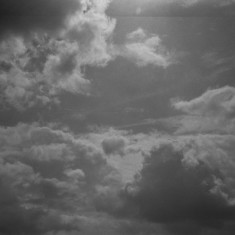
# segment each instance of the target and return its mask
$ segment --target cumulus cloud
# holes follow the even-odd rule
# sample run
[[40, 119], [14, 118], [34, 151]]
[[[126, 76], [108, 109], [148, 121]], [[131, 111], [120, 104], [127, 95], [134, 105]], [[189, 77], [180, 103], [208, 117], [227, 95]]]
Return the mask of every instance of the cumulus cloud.
[[[11, 210], [20, 210], [20, 219], [35, 213], [35, 219], [25, 225], [17, 216], [18, 230], [27, 233], [28, 226], [38, 233], [75, 233], [79, 231], [90, 234], [103, 234], [105, 230], [112, 234], [136, 234], [136, 220], [145, 222], [139, 224], [140, 233], [150, 234], [159, 230], [164, 234], [185, 234], [193, 228], [196, 234], [213, 231], [217, 234], [222, 231], [232, 231], [235, 212], [234, 206], [235, 200], [234, 149], [235, 139], [233, 135], [212, 134], [168, 136], [158, 133], [135, 134], [111, 129], [99, 131], [82, 136], [74, 134], [70, 131], [59, 130], [55, 127], [44, 126], [34, 123], [30, 124], [19, 124], [14, 127], [0, 128], [0, 161], [1, 191], [8, 195], [2, 199], [5, 203], [7, 198], [14, 198], [15, 203], [3, 210], [13, 218]], [[10, 224], [5, 220], [1, 220], [4, 230]], [[108, 144], [110, 152], [105, 154], [104, 145]], [[122, 139], [125, 144], [121, 157], [118, 152], [123, 146]], [[97, 223], [101, 226], [99, 232], [96, 231]], [[106, 224], [101, 221], [110, 221], [110, 224]], [[12, 234], [8, 230], [5, 234]], [[37, 229], [40, 224], [41, 230]]]
[[[234, 198], [234, 177], [232, 172], [234, 168], [233, 150], [229, 147], [233, 145], [227, 144], [234, 141], [233, 136], [208, 136], [181, 136], [177, 137], [173, 140], [163, 137], [164, 141], [158, 145], [154, 145], [148, 157], [145, 158], [142, 170], [136, 175], [136, 179], [131, 183], [127, 185], [123, 196], [127, 202], [123, 209], [123, 213], [129, 213], [156, 223], [163, 223], [167, 224], [168, 229], [172, 230], [173, 234], [181, 234], [185, 231], [186, 235], [194, 227], [195, 235], [212, 228], [216, 234], [226, 229], [226, 224], [233, 220], [235, 215]], [[177, 232], [177, 225], [179, 231]]]
[[[176, 221], [186, 221], [191, 220], [192, 223], [203, 223], [204, 218], [203, 214], [208, 212], [213, 214], [218, 209], [218, 216], [222, 216], [221, 218], [215, 218], [207, 222], [210, 223], [217, 219], [223, 222], [229, 221], [232, 217], [229, 217], [230, 213], [234, 215], [234, 168], [235, 166], [233, 157], [234, 153], [233, 145], [235, 140], [233, 135], [210, 134], [169, 136], [158, 133], [138, 134], [122, 133], [124, 138], [128, 139], [125, 154], [122, 158], [127, 166], [131, 153], [135, 155], [136, 159], [132, 158], [132, 163], [137, 160], [138, 153], [142, 156], [140, 163], [141, 167], [135, 166], [135, 177], [131, 178], [127, 181], [124, 199], [127, 197], [128, 204], [120, 202], [113, 205], [117, 213], [121, 213], [142, 216], [156, 222], [164, 222], [179, 223]], [[105, 134], [100, 133], [96, 138], [102, 143], [102, 138]], [[151, 203], [155, 203], [162, 209], [155, 210]], [[157, 213], [157, 218], [155, 220], [151, 217], [151, 213]], [[99, 188], [100, 192], [105, 192], [110, 188]], [[152, 197], [154, 201], [150, 202], [148, 207], [148, 197]], [[144, 215], [138, 210], [142, 210], [150, 215]], [[170, 203], [163, 204], [167, 197]], [[223, 211], [229, 211], [223, 218]], [[147, 187], [148, 192], [141, 192]], [[209, 211], [203, 211], [207, 206]], [[182, 211], [175, 212], [182, 209], [186, 211]], [[204, 205], [200, 207], [200, 202]], [[122, 170], [117, 168], [119, 170], [122, 174]], [[197, 211], [196, 207], [198, 207], [198, 215]], [[214, 204], [209, 204], [214, 201]], [[146, 206], [146, 208], [139, 209]], [[111, 135], [106, 133], [107, 136]]]
[[[83, 68], [87, 66], [103, 67], [116, 58], [121, 57], [129, 60], [141, 67], [151, 65], [165, 68], [175, 62], [174, 57], [171, 53], [166, 50], [158, 36], [149, 34], [140, 28], [135, 31], [128, 34], [124, 45], [116, 45], [111, 41], [116, 24], [116, 20], [107, 16], [106, 11], [111, 1], [107, 0], [103, 1], [94, 0], [90, 1], [69, 0], [69, 1], [56, 0], [42, 1], [35, 0], [29, 3], [23, 0], [21, 1], [5, 1], [2, 3], [4, 14], [1, 15], [0, 21], [3, 27], [0, 27], [0, 34], [8, 32], [4, 37], [0, 38], [0, 77], [1, 103], [11, 106], [19, 110], [23, 111], [36, 105], [58, 105], [60, 102], [59, 96], [64, 92], [89, 96], [92, 92], [91, 85], [91, 81], [87, 79]], [[8, 20], [5, 24], [3, 20]]]
[[181, 121], [181, 126], [177, 132], [183, 133], [182, 132], [188, 133], [193, 132], [212, 132], [214, 131], [226, 133], [234, 133], [233, 123], [234, 125], [234, 102], [235, 88], [227, 86], [220, 88], [207, 91], [199, 97], [189, 101], [178, 101], [172, 104], [176, 109], [181, 111], [187, 114]]
[[88, 65], [95, 66], [104, 66], [112, 59], [112, 55], [110, 54], [108, 41], [112, 34], [115, 27], [115, 20], [106, 16], [105, 11], [111, 1], [80, 1], [76, 0], [62, 1], [58, 0], [48, 1], [38, 1], [36, 0], [29, 3], [28, 1], [4, 1], [0, 22], [0, 33], [8, 32], [6, 36], [1, 38], [0, 51], [1, 56], [0, 87], [3, 95], [1, 101], [11, 105], [19, 110], [23, 110], [39, 104], [42, 105], [59, 103], [58, 97], [60, 93], [65, 91], [77, 94], [90, 95], [90, 82], [85, 78], [81, 68]]
[[149, 152], [152, 146], [152, 140], [154, 139], [147, 135], [133, 135], [129, 132], [120, 130], [116, 130], [112, 128], [107, 129], [102, 129], [97, 132], [91, 132], [88, 138], [97, 146], [102, 146], [103, 153], [108, 163], [118, 171], [122, 179], [125, 184], [133, 180], [136, 173], [141, 169], [144, 156], [144, 152]]
[[[0, 212], [1, 221], [0, 232], [4, 234], [30, 234], [34, 233], [41, 234], [52, 231], [56, 232], [65, 231], [72, 231], [76, 232], [80, 230], [80, 222], [77, 218], [80, 214], [79, 210], [95, 212], [103, 199], [101, 195], [111, 200], [118, 195], [118, 191], [123, 185], [122, 180], [117, 170], [108, 163], [103, 155], [102, 146], [98, 146], [87, 139], [75, 136], [73, 133], [59, 130], [46, 126], [42, 127], [36, 123], [30, 125], [26, 124], [18, 124], [16, 127], [0, 128], [0, 177], [1, 175], [0, 188], [1, 193], [0, 202], [4, 209]], [[66, 215], [70, 215], [74, 219], [64, 220]], [[15, 222], [18, 225], [12, 227]]]
[[[83, 234], [104, 234], [105, 231], [109, 231], [109, 234], [136, 234], [136, 222], [125, 218], [122, 223], [113, 215], [118, 215], [119, 208], [122, 208], [124, 202], [120, 195], [121, 191], [125, 186], [128, 181], [132, 180], [134, 174], [139, 168], [141, 164], [140, 156], [136, 156], [139, 152], [140, 143], [136, 144], [137, 140], [141, 141], [144, 139], [137, 137], [133, 137], [127, 133], [113, 130], [105, 131], [102, 133], [91, 133], [85, 136], [78, 136], [69, 131], [64, 131], [48, 126], [41, 126], [37, 123], [30, 124], [18, 124], [17, 126], [5, 128], [0, 127], [0, 170], [1, 182], [10, 189], [5, 191], [5, 186], [1, 185], [0, 190], [5, 192], [9, 198], [11, 193], [18, 203], [6, 208], [5, 213], [9, 213], [9, 218], [15, 218], [10, 211], [20, 209], [20, 215], [16, 219], [19, 225], [16, 229], [19, 234], [28, 234], [33, 233], [44, 234], [77, 233], [81, 230]], [[110, 160], [111, 156], [106, 156], [103, 147], [103, 141], [108, 141], [110, 136], [112, 141], [117, 142], [121, 140], [125, 140], [125, 150], [122, 157], [118, 155], [113, 155], [116, 161], [120, 161], [119, 168]], [[157, 225], [150, 225], [149, 230], [147, 224], [138, 227], [143, 232], [150, 232], [161, 230]], [[2, 228], [1, 232], [8, 234], [15, 233], [10, 230], [3, 230], [8, 228], [9, 224], [6, 220], [1, 220]], [[20, 218], [26, 218], [29, 222], [25, 225]], [[35, 219], [28, 219], [27, 215], [32, 216], [36, 212]], [[26, 226], [29, 226], [31, 230], [29, 231]], [[99, 224], [99, 232], [96, 231]], [[1, 212], [0, 216], [5, 216]], [[106, 223], [110, 220], [110, 224]]]
[[123, 47], [119, 48], [119, 50], [117, 50], [117, 55], [121, 56], [135, 63], [140, 67], [144, 66], [149, 65], [157, 66], [165, 68], [167, 67], [174, 62], [173, 57], [164, 47], [161, 42], [161, 39], [156, 35], [149, 35], [141, 28], [138, 29], [132, 32], [127, 35], [127, 41]]
[[117, 137], [113, 136], [115, 137], [111, 137], [107, 139], [105, 139], [103, 140], [102, 145], [104, 152], [109, 155], [110, 154], [116, 154], [114, 153], [118, 154], [123, 155], [125, 150], [125, 139], [121, 137]]
[[8, 181], [3, 177], [1, 180], [0, 185], [1, 194], [0, 199], [1, 211], [0, 216], [1, 220], [0, 225], [0, 232], [3, 234], [43, 234], [50, 231], [59, 231], [61, 230], [68, 231], [72, 230], [79, 231], [79, 229], [77, 225], [71, 221], [66, 222], [63, 218], [63, 214], [54, 211], [50, 211], [36, 206], [35, 207], [31, 207], [23, 203], [18, 190], [16, 194], [16, 188], [12, 188], [12, 182]]
[[[235, 209], [234, 205], [235, 193], [234, 189], [235, 181], [234, 168], [235, 170], [234, 156], [234, 147], [235, 140], [233, 135], [226, 134], [222, 134], [178, 135], [170, 136], [159, 133], [135, 134], [124, 132], [111, 130], [109, 133], [105, 132], [88, 135], [92, 142], [101, 144], [104, 139], [108, 140], [111, 134], [115, 136], [121, 135], [127, 140], [125, 148], [125, 152], [122, 157], [124, 164], [119, 166], [126, 167], [132, 153], [135, 157], [132, 158], [132, 165], [136, 161], [139, 153], [141, 156], [140, 166], [135, 166], [135, 177], [129, 177], [125, 186], [120, 185], [116, 188], [111, 188], [107, 185], [97, 186], [97, 190], [100, 194], [96, 199], [97, 209], [103, 211], [107, 212], [112, 215], [130, 218], [137, 218], [141, 221], [144, 220], [157, 225], [165, 227], [163, 234], [188, 234], [193, 230], [195, 234], [220, 234], [226, 232], [232, 235], [233, 222], [235, 214]], [[116, 169], [124, 175], [127, 173], [121, 170], [116, 164]], [[117, 180], [111, 185], [117, 184]]]
[[178, 109], [190, 114], [197, 114], [206, 116], [207, 115], [225, 115], [233, 112], [234, 110], [234, 97], [235, 89], [232, 87], [227, 86], [220, 88], [216, 89], [207, 91], [199, 97], [190, 101], [181, 101], [177, 102], [174, 106]]

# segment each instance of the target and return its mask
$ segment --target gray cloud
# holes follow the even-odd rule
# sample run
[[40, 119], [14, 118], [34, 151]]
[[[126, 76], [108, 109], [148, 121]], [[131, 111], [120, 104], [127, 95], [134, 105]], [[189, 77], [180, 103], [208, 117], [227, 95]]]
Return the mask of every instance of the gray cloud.
[[[112, 55], [110, 54], [108, 41], [112, 34], [115, 27], [115, 21], [106, 16], [105, 11], [110, 1], [76, 1], [78, 0], [64, 1], [36, 1], [32, 2], [22, 1], [22, 7], [17, 6], [18, 12], [14, 13], [16, 19], [19, 13], [19, 18], [33, 24], [24, 30], [29, 31], [30, 35], [26, 37], [23, 33], [15, 37], [14, 33], [18, 29], [11, 29], [9, 25], [4, 25], [12, 31], [6, 37], [1, 40], [0, 47], [1, 61], [0, 86], [3, 95], [2, 102], [12, 106], [20, 110], [24, 110], [37, 105], [59, 104], [58, 96], [64, 91], [76, 94], [86, 95], [90, 95], [90, 81], [86, 80], [80, 67], [89, 65], [94, 66], [104, 66], [112, 59]], [[60, 30], [52, 34], [47, 30], [46, 26], [50, 27], [49, 22], [54, 22], [49, 18], [64, 21], [63, 27], [60, 23], [50, 26], [60, 27]], [[5, 8], [9, 8], [14, 3], [21, 4], [17, 1], [5, 2]], [[28, 19], [27, 12], [19, 12], [26, 10], [33, 19]], [[41, 30], [37, 28], [37, 24], [41, 26]], [[52, 6], [58, 2], [56, 7]], [[51, 11], [56, 11], [53, 15]], [[21, 23], [25, 25], [25, 22]]]
[[141, 28], [138, 29], [132, 32], [127, 35], [127, 40], [124, 46], [119, 47], [121, 48], [116, 48], [116, 54], [129, 60], [132, 61], [141, 67], [149, 65], [157, 66], [165, 68], [172, 64], [176, 62], [173, 55], [165, 49], [161, 42], [161, 39], [156, 35], [149, 35]]
[[206, 116], [209, 115], [213, 116], [214, 115], [218, 116], [221, 115], [229, 115], [229, 114], [234, 112], [234, 92], [235, 88], [227, 86], [220, 88], [216, 89], [207, 91], [199, 97], [187, 102], [188, 101], [181, 101], [177, 102], [174, 104], [175, 108], [183, 111], [190, 114], [202, 115]]
[[[186, 234], [193, 229], [196, 234], [225, 231], [230, 235], [233, 227], [235, 193], [234, 189], [235, 181], [234, 169], [235, 165], [233, 157], [235, 140], [233, 135], [217, 135], [213, 134], [193, 135], [185, 135], [172, 137], [158, 133], [136, 134], [112, 130], [94, 133], [82, 137], [74, 135], [71, 131], [63, 131], [51, 126], [41, 126], [36, 123], [30, 125], [26, 124], [19, 124], [14, 127], [0, 128], [0, 159], [1, 190], [10, 194], [17, 199], [15, 204], [11, 202], [14, 208], [21, 208], [20, 217], [26, 218], [27, 214], [36, 211], [35, 220], [26, 225], [39, 234], [46, 233], [75, 233], [80, 230], [86, 234], [95, 234], [98, 222], [102, 225], [98, 234], [108, 230], [110, 234], [136, 234], [136, 220], [142, 221], [139, 226], [140, 232], [150, 234], [154, 231], [160, 231], [164, 234]], [[104, 155], [104, 147], [102, 143], [111, 141], [112, 152], [117, 150], [113, 146], [113, 140], [115, 144], [125, 138], [125, 150], [121, 158], [117, 155], [108, 157]], [[22, 221], [17, 218], [19, 231], [28, 231]], [[135, 171], [136, 177], [131, 177], [127, 174], [128, 170], [133, 175]], [[4, 219], [3, 226], [8, 227], [8, 223]], [[37, 229], [43, 220], [43, 225], [40, 230]], [[111, 221], [104, 226], [103, 220]], [[118, 218], [123, 218], [121, 223]], [[143, 220], [147, 220], [144, 224]]]
[[109, 155], [110, 154], [118, 154], [123, 155], [125, 150], [125, 144], [126, 146], [125, 139], [121, 137], [117, 137], [113, 136], [115, 137], [109, 137], [108, 139], [104, 139], [102, 143], [102, 146], [105, 153]]
[[[103, 155], [102, 146], [97, 146], [85, 138], [77, 137], [72, 132], [66, 132], [48, 127], [42, 127], [35, 123], [31, 125], [25, 124], [19, 124], [14, 127], [4, 128], [0, 128], [0, 172], [1, 180], [0, 189], [1, 193], [0, 200], [3, 209], [0, 213], [0, 232], [4, 234], [43, 234], [50, 231], [59, 232], [63, 231], [66, 232], [72, 231], [77, 233], [80, 229], [80, 220], [76, 219], [80, 214], [79, 210], [95, 212], [101, 202], [102, 195], [111, 199], [112, 195], [116, 195], [122, 184], [118, 171], [108, 164]], [[70, 216], [75, 219], [69, 219], [65, 216]]]
[[69, 222], [64, 221], [61, 213], [45, 210], [39, 207], [31, 207], [24, 206], [19, 198], [19, 191], [17, 195], [15, 190], [9, 182], [4, 182], [4, 178], [2, 178], [0, 184], [0, 189], [1, 193], [0, 200], [1, 209], [0, 218], [0, 234], [43, 234], [50, 231], [59, 231], [61, 230], [68, 231], [72, 230], [79, 231], [78, 227], [75, 223]]
[[[176, 234], [178, 224], [181, 235], [185, 231], [191, 231], [194, 225], [196, 229], [194, 234], [201, 234], [201, 230], [207, 230], [210, 226], [216, 230], [220, 231], [226, 223], [234, 220], [235, 212], [234, 204], [228, 203], [228, 198], [233, 195], [232, 188], [225, 186], [226, 177], [223, 174], [223, 169], [206, 164], [205, 159], [198, 160], [198, 164], [194, 165], [184, 161], [184, 152], [170, 143], [162, 146], [152, 151], [151, 155], [145, 160], [142, 170], [134, 183], [127, 186], [125, 194], [129, 206], [129, 210], [141, 217], [157, 223], [164, 223], [168, 224], [174, 234]], [[173, 224], [177, 224], [174, 230]], [[182, 223], [186, 224], [184, 226], [180, 225]]]
[[172, 104], [177, 109], [187, 114], [181, 119], [181, 123], [177, 132], [179, 133], [208, 132], [233, 133], [234, 131], [233, 124], [234, 126], [234, 118], [235, 104], [234, 99], [235, 91], [234, 87], [227, 86], [220, 88], [206, 91], [205, 93], [198, 97], [192, 100], [188, 101], [177, 101]]
[[[128, 140], [126, 148], [134, 154], [141, 153], [144, 160], [142, 164], [142, 170], [136, 166], [136, 176], [124, 188], [119, 186], [117, 191], [106, 187], [99, 188], [100, 196], [96, 201], [98, 209], [122, 218], [138, 218], [141, 222], [143, 219], [159, 225], [165, 227], [163, 234], [187, 234], [193, 231], [195, 235], [204, 234], [232, 234], [233, 222], [235, 214], [234, 200], [235, 196], [234, 185], [235, 180], [234, 170], [235, 166], [233, 157], [234, 153], [233, 147], [235, 140], [233, 135], [210, 134], [173, 136], [163, 135], [159, 133], [130, 135], [126, 133], [125, 136]], [[128, 158], [128, 150], [123, 157], [123, 159]]]
[[[92, 82], [85, 77], [84, 68], [88, 66], [99, 67], [103, 67], [116, 58], [121, 57], [131, 61], [141, 67], [150, 65], [165, 68], [176, 62], [173, 54], [168, 52], [157, 35], [150, 35], [141, 28], [127, 35], [126, 42], [122, 45], [116, 45], [111, 41], [116, 24], [116, 20], [107, 16], [106, 11], [110, 3], [108, 0], [102, 1], [81, 1], [71, 0], [66, 2], [57, 0], [59, 5], [52, 9], [54, 1], [40, 2], [35, 0], [32, 4], [21, 2], [25, 7], [20, 7], [15, 17], [22, 14], [23, 26], [26, 20], [32, 23], [23, 30], [23, 28], [11, 28], [7, 23], [4, 27], [9, 28], [9, 34], [1, 40], [0, 47], [1, 60], [0, 87], [2, 94], [1, 103], [16, 108], [17, 110], [24, 111], [35, 106], [52, 105], [58, 105], [60, 102], [59, 96], [65, 92], [87, 96], [92, 95]], [[29, 11], [35, 16], [35, 19], [29, 20], [26, 12], [23, 15], [20, 11]], [[49, 24], [47, 28], [45, 22], [51, 22], [49, 17], [57, 17], [55, 23]], [[42, 20], [40, 14], [33, 13], [35, 11], [40, 12], [41, 7], [44, 15]], [[14, 2], [5, 3], [5, 8], [9, 8]], [[51, 28], [59, 29], [52, 33], [47, 29]], [[51, 10], [58, 11], [58, 15], [50, 13]], [[15, 34], [13, 33], [22, 30], [22, 33]], [[48, 3], [48, 7], [43, 5]], [[25, 36], [26, 31], [29, 36]], [[76, 2], [77, 7], [73, 6]], [[64, 24], [60, 24], [63, 20]], [[36, 7], [31, 11], [30, 9]]]

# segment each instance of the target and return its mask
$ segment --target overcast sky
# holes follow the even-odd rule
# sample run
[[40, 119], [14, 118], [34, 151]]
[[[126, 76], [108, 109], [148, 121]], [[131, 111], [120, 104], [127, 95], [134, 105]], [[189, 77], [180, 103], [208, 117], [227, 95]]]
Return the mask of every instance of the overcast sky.
[[1, 0], [0, 5], [0, 235], [194, 235], [233, 235], [235, 228], [235, 53], [235, 0]]

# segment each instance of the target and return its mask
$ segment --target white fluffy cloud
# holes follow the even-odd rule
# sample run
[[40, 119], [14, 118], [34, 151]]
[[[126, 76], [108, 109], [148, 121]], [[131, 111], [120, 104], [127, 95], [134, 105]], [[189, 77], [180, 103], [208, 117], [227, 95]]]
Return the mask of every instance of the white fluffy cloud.
[[132, 32], [127, 35], [127, 40], [124, 46], [117, 48], [117, 55], [121, 56], [135, 63], [140, 67], [144, 66], [149, 65], [157, 66], [165, 68], [169, 66], [170, 64], [174, 63], [173, 57], [164, 47], [161, 42], [161, 39], [156, 35], [149, 35], [141, 28], [140, 28], [135, 31]]
[[59, 100], [58, 96], [64, 91], [76, 94], [89, 95], [91, 92], [91, 82], [85, 76], [83, 68], [87, 66], [104, 67], [109, 61], [113, 60], [118, 56], [122, 57], [134, 62], [138, 66], [144, 66], [151, 65], [165, 68], [174, 62], [173, 57], [163, 46], [160, 39], [157, 35], [150, 35], [141, 28], [128, 34], [124, 45], [113, 45], [112, 38], [116, 23], [116, 20], [107, 16], [105, 11], [111, 2], [107, 0], [103, 1], [80, 1], [79, 6], [76, 11], [69, 12], [63, 24], [59, 24], [61, 28], [52, 33], [45, 28], [39, 31], [32, 25], [29, 29], [31, 33], [27, 38], [22, 34], [14, 35], [14, 30], [7, 38], [3, 38], [0, 43], [0, 88], [2, 93], [1, 102], [14, 107], [19, 110], [23, 110], [38, 105], [59, 104]]
[[172, 105], [177, 109], [187, 114], [183, 117], [181, 121], [181, 125], [177, 131], [181, 133], [200, 132], [211, 132], [230, 133], [234, 133], [234, 122], [235, 100], [235, 88], [227, 86], [220, 88], [207, 91], [199, 97], [189, 101], [177, 101]]
[[[33, 18], [36, 22], [31, 22], [32, 25], [27, 29], [30, 33], [30, 37], [24, 37], [24, 33], [19, 33], [15, 28], [8, 25], [10, 32], [10, 36], [1, 40], [0, 50], [1, 58], [0, 64], [1, 64], [0, 82], [2, 93], [2, 100], [20, 110], [31, 107], [36, 104], [58, 103], [57, 95], [64, 91], [86, 95], [90, 93], [90, 81], [86, 80], [80, 67], [89, 65], [94, 66], [105, 66], [112, 58], [109, 51], [108, 41], [115, 27], [115, 20], [106, 16], [105, 11], [108, 6], [110, 1], [80, 1], [72, 0], [65, 3], [59, 0], [58, 1], [59, 6], [56, 6], [54, 10], [50, 8], [54, 13], [53, 18], [58, 13], [59, 19], [55, 26], [56, 32], [51, 33], [43, 22], [42, 18]], [[42, 11], [46, 9], [46, 2], [35, 1], [29, 7], [33, 8], [42, 7]], [[12, 1], [8, 2], [4, 2], [4, 7], [10, 11], [8, 8], [16, 6], [16, 2]], [[20, 14], [16, 15], [10, 20], [17, 21], [17, 16], [22, 19], [21, 12], [15, 11]], [[52, 16], [47, 14], [47, 9], [45, 17], [50, 21]], [[31, 13], [26, 11], [24, 17], [27, 18]], [[39, 31], [37, 24], [42, 24]], [[47, 3], [51, 8], [52, 1]], [[24, 29], [20, 27], [19, 31]], [[19, 35], [15, 37], [15, 33]]]
[[190, 101], [181, 101], [177, 102], [174, 104], [175, 108], [183, 111], [190, 114], [200, 115], [207, 116], [207, 115], [212, 116], [217, 115], [215, 116], [220, 116], [229, 115], [229, 114], [234, 112], [235, 106], [235, 88], [227, 86], [220, 88], [216, 89], [207, 91], [199, 97], [194, 99]]

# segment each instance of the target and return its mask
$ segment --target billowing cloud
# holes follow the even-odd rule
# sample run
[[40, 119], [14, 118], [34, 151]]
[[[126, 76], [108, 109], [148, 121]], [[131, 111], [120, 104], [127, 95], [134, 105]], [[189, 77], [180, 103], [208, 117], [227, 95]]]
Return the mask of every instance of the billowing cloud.
[[114, 153], [118, 154], [123, 155], [125, 150], [125, 139], [120, 137], [111, 137], [107, 139], [105, 139], [103, 140], [102, 145], [104, 152], [109, 155], [110, 154], [116, 154]]
[[[19, 215], [15, 220], [18, 225], [17, 229], [28, 234], [33, 231], [38, 234], [49, 233], [68, 233], [75, 234], [79, 231], [89, 234], [103, 234], [106, 230], [111, 234], [135, 234], [138, 227], [142, 233], [149, 234], [159, 231], [164, 234], [186, 234], [194, 228], [195, 234], [214, 231], [215, 235], [224, 230], [231, 234], [235, 212], [235, 200], [234, 149], [235, 139], [233, 135], [210, 134], [169, 136], [158, 133], [135, 134], [112, 129], [96, 131], [83, 136], [75, 134], [67, 130], [59, 130], [52, 125], [44, 126], [35, 123], [30, 125], [26, 124], [19, 124], [14, 127], [0, 128], [0, 159], [1, 191], [5, 191], [4, 203], [7, 199], [13, 198], [15, 202], [9, 202], [12, 206], [4, 209], [10, 218], [15, 218], [10, 211], [19, 210]], [[10, 219], [1, 221], [2, 227], [6, 234], [15, 233], [4, 229], [9, 227]], [[27, 218], [33, 214], [35, 219], [25, 225], [20, 218]], [[104, 145], [108, 145], [110, 152], [105, 153]], [[122, 157], [118, 152], [123, 146]], [[97, 224], [101, 227], [97, 233]]]
[[127, 35], [127, 41], [124, 46], [118, 49], [116, 54], [136, 63], [140, 67], [144, 66], [149, 65], [157, 66], [165, 68], [167, 67], [174, 62], [173, 57], [164, 47], [161, 42], [161, 39], [156, 35], [149, 35], [141, 28], [140, 28], [135, 31], [132, 32]]
[[[234, 140], [234, 136], [208, 135], [202, 135], [200, 136], [180, 136], [173, 138], [163, 137], [157, 141], [159, 143], [153, 145], [150, 154], [145, 158], [142, 169], [136, 176], [135, 180], [131, 183], [127, 185], [123, 196], [126, 201], [124, 208], [122, 209], [124, 214], [129, 214], [146, 219], [153, 222], [166, 224], [168, 229], [172, 230], [172, 234], [186, 234], [194, 228], [195, 234], [201, 234], [202, 231], [214, 230], [215, 234], [226, 231], [227, 225], [233, 221], [235, 216], [234, 195], [234, 151], [232, 147]], [[227, 234], [232, 234], [230, 229]]]
[[[2, 95], [1, 102], [7, 106], [11, 106], [19, 110], [23, 111], [36, 105], [58, 105], [60, 102], [59, 96], [65, 92], [87, 96], [92, 95], [92, 85], [90, 80], [86, 77], [85, 70], [86, 66], [103, 67], [116, 58], [121, 57], [131, 61], [138, 66], [142, 67], [150, 65], [165, 68], [175, 62], [175, 56], [171, 53], [163, 46], [160, 38], [154, 34], [152, 35], [140, 28], [135, 31], [128, 34], [124, 43], [120, 45], [114, 44], [112, 40], [113, 34], [116, 24], [116, 20], [107, 16], [106, 11], [111, 1], [108, 0], [102, 1], [95, 0], [91, 1], [70, 0], [65, 2], [60, 0], [48, 1], [39, 1], [35, 0], [30, 3], [23, 1], [4, 1], [3, 8], [5, 13], [1, 16], [8, 19], [7, 23], [3, 23], [4, 19], [0, 19], [0, 21], [4, 27], [0, 32], [8, 32], [4, 37], [0, 38], [0, 87]], [[56, 7], [51, 7], [56, 3]], [[23, 7], [18, 7], [22, 4]]]
[[[77, 232], [79, 231], [78, 226], [72, 220], [68, 221], [63, 218], [67, 216], [55, 211], [49, 211], [48, 209], [35, 206], [35, 207], [25, 204], [21, 197], [22, 192], [18, 191], [20, 185], [12, 184], [1, 171], [1, 177], [0, 188], [1, 194], [0, 199], [1, 211], [0, 216], [1, 220], [0, 225], [0, 232], [3, 234], [43, 234], [50, 231], [61, 231], [59, 230], [69, 231], [73, 230]], [[27, 179], [24, 184], [25, 189], [27, 186]], [[10, 171], [17, 169], [14, 167], [11, 169], [7, 169]], [[21, 172], [24, 172], [23, 167]], [[16, 177], [21, 175], [19, 173]]]
[[[108, 204], [103, 204], [99, 201], [99, 208], [111, 213], [144, 218], [156, 223], [165, 223], [173, 225], [177, 223], [180, 228], [182, 223], [186, 223], [190, 230], [193, 226], [207, 230], [207, 226], [214, 228], [218, 223], [225, 226], [232, 221], [235, 215], [235, 209], [234, 205], [235, 193], [234, 189], [235, 179], [234, 171], [235, 167], [233, 146], [235, 142], [234, 136], [226, 134], [176, 135], [175, 136], [163, 135], [159, 133], [137, 134], [123, 133], [124, 138], [128, 140], [125, 153], [122, 158], [124, 162], [123, 169], [127, 164], [131, 154], [135, 155], [136, 159], [132, 158], [132, 161], [138, 161], [137, 154], [141, 155], [140, 167], [135, 165], [135, 177], [129, 177], [124, 191], [120, 194], [121, 200], [116, 196], [118, 192], [112, 191], [113, 195], [109, 200]], [[105, 197], [105, 193], [110, 190], [108, 186], [107, 188], [99, 188]], [[125, 175], [125, 172], [117, 167], [118, 171]], [[98, 134], [97, 139], [102, 139], [102, 134]]]
[[173, 104], [175, 108], [187, 114], [181, 121], [181, 126], [177, 132], [188, 132], [186, 133], [195, 132], [211, 132], [215, 131], [224, 133], [233, 133], [234, 131], [233, 124], [234, 126], [235, 96], [235, 88], [227, 86], [220, 88], [207, 91], [199, 97], [189, 101], [178, 101]]
[[[24, 124], [19, 124], [14, 127], [5, 128], [1, 127], [0, 130], [1, 135], [0, 142], [0, 172], [1, 180], [0, 189], [1, 193], [0, 202], [3, 209], [0, 214], [1, 220], [0, 232], [6, 234], [33, 234], [41, 234], [52, 231], [79, 231], [80, 220], [76, 219], [80, 214], [79, 210], [95, 212], [101, 202], [102, 196], [111, 200], [122, 186], [122, 181], [117, 170], [108, 163], [103, 155], [102, 146], [97, 146], [85, 138], [77, 137], [72, 133], [54, 129], [48, 126], [42, 127], [35, 123], [30, 125]], [[68, 215], [75, 219], [64, 219]], [[15, 222], [18, 225], [12, 227]]]
[[216, 89], [207, 91], [201, 96], [190, 101], [180, 101], [174, 104], [177, 110], [178, 109], [190, 114], [201, 115], [205, 116], [209, 115], [213, 116], [214, 115], [218, 116], [221, 115], [228, 115], [234, 112], [235, 105], [234, 103], [235, 89], [232, 87], [227, 86], [220, 88]]
[[[66, 1], [35, 1], [31, 2], [25, 1], [4, 1], [2, 11], [0, 22], [5, 27], [3, 31], [9, 31], [6, 37], [2, 38], [0, 45], [1, 62], [0, 82], [2, 93], [2, 98], [1, 102], [9, 104], [19, 110], [23, 110], [39, 104], [44, 105], [50, 103], [55, 104], [59, 103], [58, 97], [60, 93], [65, 91], [72, 93], [86, 95], [90, 94], [90, 81], [85, 78], [81, 68], [88, 65], [95, 66], [105, 66], [112, 58], [109, 49], [108, 41], [112, 34], [115, 27], [115, 21], [106, 16], [105, 11], [110, 1], [80, 1], [76, 0]], [[57, 30], [53, 34], [49, 31]], [[24, 33], [28, 34], [27, 38]]]

